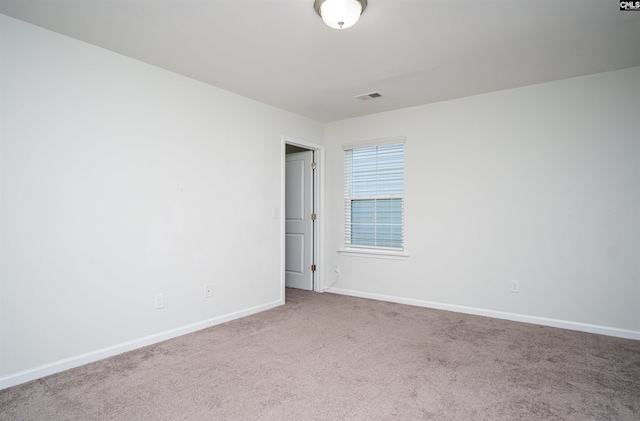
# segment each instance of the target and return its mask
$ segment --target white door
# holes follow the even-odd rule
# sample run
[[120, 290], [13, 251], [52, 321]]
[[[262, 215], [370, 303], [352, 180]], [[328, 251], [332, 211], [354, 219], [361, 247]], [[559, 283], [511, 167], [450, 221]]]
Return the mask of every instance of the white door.
[[313, 208], [313, 151], [305, 151], [286, 155], [285, 181], [285, 286], [307, 290], [313, 290], [313, 222], [312, 218]]

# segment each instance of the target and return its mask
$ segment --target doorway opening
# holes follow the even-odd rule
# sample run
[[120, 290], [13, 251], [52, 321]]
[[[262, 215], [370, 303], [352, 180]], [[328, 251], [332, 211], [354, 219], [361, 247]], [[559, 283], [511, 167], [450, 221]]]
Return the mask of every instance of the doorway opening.
[[283, 136], [282, 145], [282, 247], [282, 296], [284, 302], [284, 288], [289, 287], [317, 291], [323, 291], [322, 256], [322, 175], [324, 150], [323, 146]]

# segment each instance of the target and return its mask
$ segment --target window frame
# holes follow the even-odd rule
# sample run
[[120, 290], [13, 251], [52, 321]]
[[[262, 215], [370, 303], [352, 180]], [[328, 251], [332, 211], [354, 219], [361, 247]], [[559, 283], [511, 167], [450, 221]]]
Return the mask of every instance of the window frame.
[[[404, 185], [406, 166], [406, 140], [403, 136], [384, 139], [343, 145], [344, 169], [343, 167], [344, 181], [344, 191], [343, 195], [344, 207], [343, 214], [344, 218], [343, 235], [344, 233], [343, 248], [338, 250], [339, 253], [358, 257], [371, 257], [393, 259], [406, 259], [408, 255], [404, 236], [405, 230], [404, 208], [405, 202], [405, 192]], [[346, 155], [349, 150], [374, 147], [403, 144], [402, 169], [402, 194], [383, 194], [368, 196], [354, 196], [349, 194], [352, 190], [352, 185], [346, 184], [350, 181], [347, 166]], [[381, 200], [390, 199], [401, 199], [401, 247], [396, 247], [376, 246], [356, 244], [350, 243], [350, 236], [353, 218], [351, 216], [351, 206], [354, 201], [362, 201], [372, 199], [377, 199]]]

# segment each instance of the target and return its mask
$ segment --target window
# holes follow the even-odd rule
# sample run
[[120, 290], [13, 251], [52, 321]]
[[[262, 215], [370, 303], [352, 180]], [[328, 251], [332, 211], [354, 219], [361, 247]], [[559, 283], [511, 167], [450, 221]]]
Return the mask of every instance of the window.
[[345, 246], [349, 249], [373, 249], [397, 251], [403, 251], [404, 247], [404, 139], [394, 139], [374, 144], [349, 146], [344, 148], [345, 163], [344, 167], [345, 191]]

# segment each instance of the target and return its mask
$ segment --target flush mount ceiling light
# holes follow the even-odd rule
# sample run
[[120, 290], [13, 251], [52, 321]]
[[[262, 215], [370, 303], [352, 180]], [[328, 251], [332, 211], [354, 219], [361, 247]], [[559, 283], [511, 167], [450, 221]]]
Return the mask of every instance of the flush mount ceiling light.
[[358, 21], [360, 16], [367, 6], [367, 0], [314, 0], [314, 7], [316, 11], [327, 25], [336, 29], [345, 29], [351, 27]]

